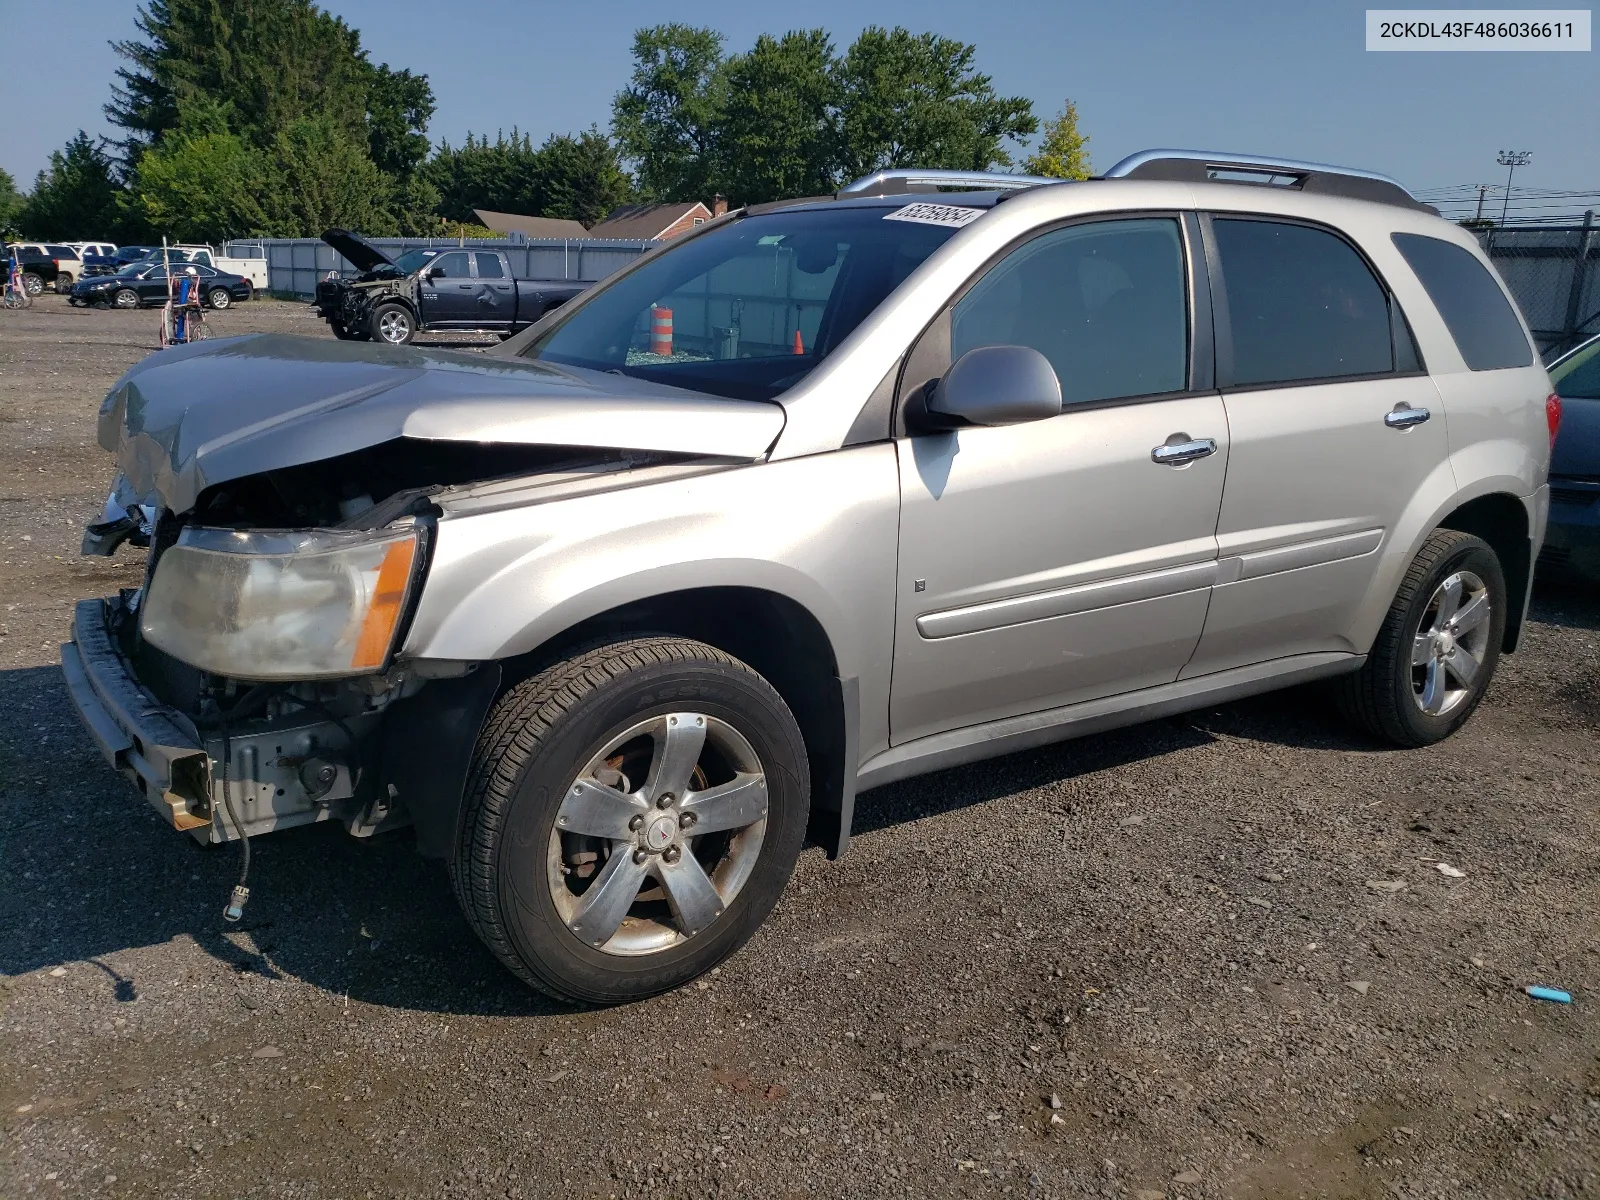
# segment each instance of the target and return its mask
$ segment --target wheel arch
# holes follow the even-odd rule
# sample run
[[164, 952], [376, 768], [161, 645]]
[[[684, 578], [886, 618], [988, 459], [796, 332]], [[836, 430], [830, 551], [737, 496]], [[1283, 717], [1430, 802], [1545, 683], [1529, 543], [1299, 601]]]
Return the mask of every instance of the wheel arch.
[[1471, 534], [1480, 538], [1494, 550], [1501, 563], [1510, 602], [1502, 648], [1505, 653], [1513, 652], [1518, 645], [1524, 624], [1532, 580], [1533, 551], [1529, 516], [1525, 502], [1514, 494], [1502, 491], [1490, 491], [1465, 501], [1440, 519], [1437, 527]]
[[806, 746], [811, 778], [810, 836], [837, 858], [847, 844], [853, 803], [855, 772], [849, 758], [856, 753], [859, 714], [855, 678], [841, 676], [836, 648], [821, 620], [805, 604], [777, 591], [743, 585], [711, 585], [664, 592], [621, 603], [569, 625], [533, 649], [501, 662], [507, 687], [570, 653], [575, 647], [606, 639], [655, 633], [690, 638], [718, 648], [748, 664], [771, 683], [794, 714]]

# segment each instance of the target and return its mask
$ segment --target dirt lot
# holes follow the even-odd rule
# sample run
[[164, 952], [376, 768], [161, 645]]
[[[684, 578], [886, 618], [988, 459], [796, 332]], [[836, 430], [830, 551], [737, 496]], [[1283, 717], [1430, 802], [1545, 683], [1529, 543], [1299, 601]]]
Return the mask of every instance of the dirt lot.
[[[0, 313], [0, 838], [0, 1195], [168, 1197], [890, 1195], [1209, 1197], [1600, 1195], [1600, 754], [1600, 599], [1541, 585], [1530, 633], [1463, 734], [1428, 751], [1388, 752], [1341, 731], [1311, 695], [1270, 697], [885, 788], [861, 797], [855, 846], [838, 864], [810, 849], [766, 930], [713, 977], [675, 995], [613, 1011], [560, 1011], [530, 995], [497, 967], [459, 918], [441, 865], [417, 858], [405, 832], [362, 843], [324, 825], [260, 841], [249, 918], [231, 929], [219, 915], [238, 863], [231, 848], [205, 853], [169, 830], [99, 758], [71, 712], [55, 665], [73, 601], [137, 581], [138, 558], [79, 559], [80, 526], [102, 503], [112, 468], [93, 440], [97, 403], [122, 369], [154, 348], [156, 314], [72, 310], [52, 296], [22, 314]], [[214, 317], [217, 334], [270, 328], [326, 336], [303, 306], [262, 301]], [[1570, 989], [1570, 1008], [1527, 999], [1530, 982]]]

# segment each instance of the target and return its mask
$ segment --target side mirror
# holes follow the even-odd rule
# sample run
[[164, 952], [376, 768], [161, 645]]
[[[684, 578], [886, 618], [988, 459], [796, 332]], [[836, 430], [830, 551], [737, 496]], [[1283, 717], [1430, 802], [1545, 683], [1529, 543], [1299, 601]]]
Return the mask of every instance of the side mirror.
[[961, 356], [935, 385], [925, 404], [927, 423], [937, 428], [954, 428], [962, 425], [1001, 426], [1039, 420], [1057, 415], [1063, 410], [1060, 383], [1046, 356], [1031, 347], [1016, 345], [992, 345], [974, 348]]
[[444, 273], [441, 267], [431, 267], [426, 272], [426, 278], [431, 281], [444, 277]]

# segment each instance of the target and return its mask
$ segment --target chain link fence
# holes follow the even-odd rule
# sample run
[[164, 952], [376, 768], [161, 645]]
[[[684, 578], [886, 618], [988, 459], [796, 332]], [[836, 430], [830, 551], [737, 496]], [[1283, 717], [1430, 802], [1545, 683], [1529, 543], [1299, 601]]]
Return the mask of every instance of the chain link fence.
[[1600, 331], [1600, 229], [1591, 210], [1579, 226], [1489, 229], [1480, 234], [1480, 241], [1518, 303], [1536, 339], [1542, 356], [1548, 361]]

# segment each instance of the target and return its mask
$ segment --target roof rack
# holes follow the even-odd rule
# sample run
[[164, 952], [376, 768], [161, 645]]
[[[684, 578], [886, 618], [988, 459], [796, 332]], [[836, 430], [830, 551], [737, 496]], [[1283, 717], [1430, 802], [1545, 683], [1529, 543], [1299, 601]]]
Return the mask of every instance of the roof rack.
[[1053, 177], [939, 169], [889, 168], [859, 178], [841, 188], [837, 194], [839, 198], [902, 194], [916, 192], [935, 192], [943, 188], [959, 187], [971, 190], [1014, 190], [1067, 182]]
[[1105, 172], [1104, 178], [1123, 178], [1188, 182], [1218, 182], [1290, 188], [1308, 193], [1348, 197], [1432, 212], [1437, 211], [1415, 199], [1401, 184], [1389, 177], [1370, 171], [1288, 159], [1276, 159], [1252, 155], [1173, 149], [1150, 149], [1130, 155]]

